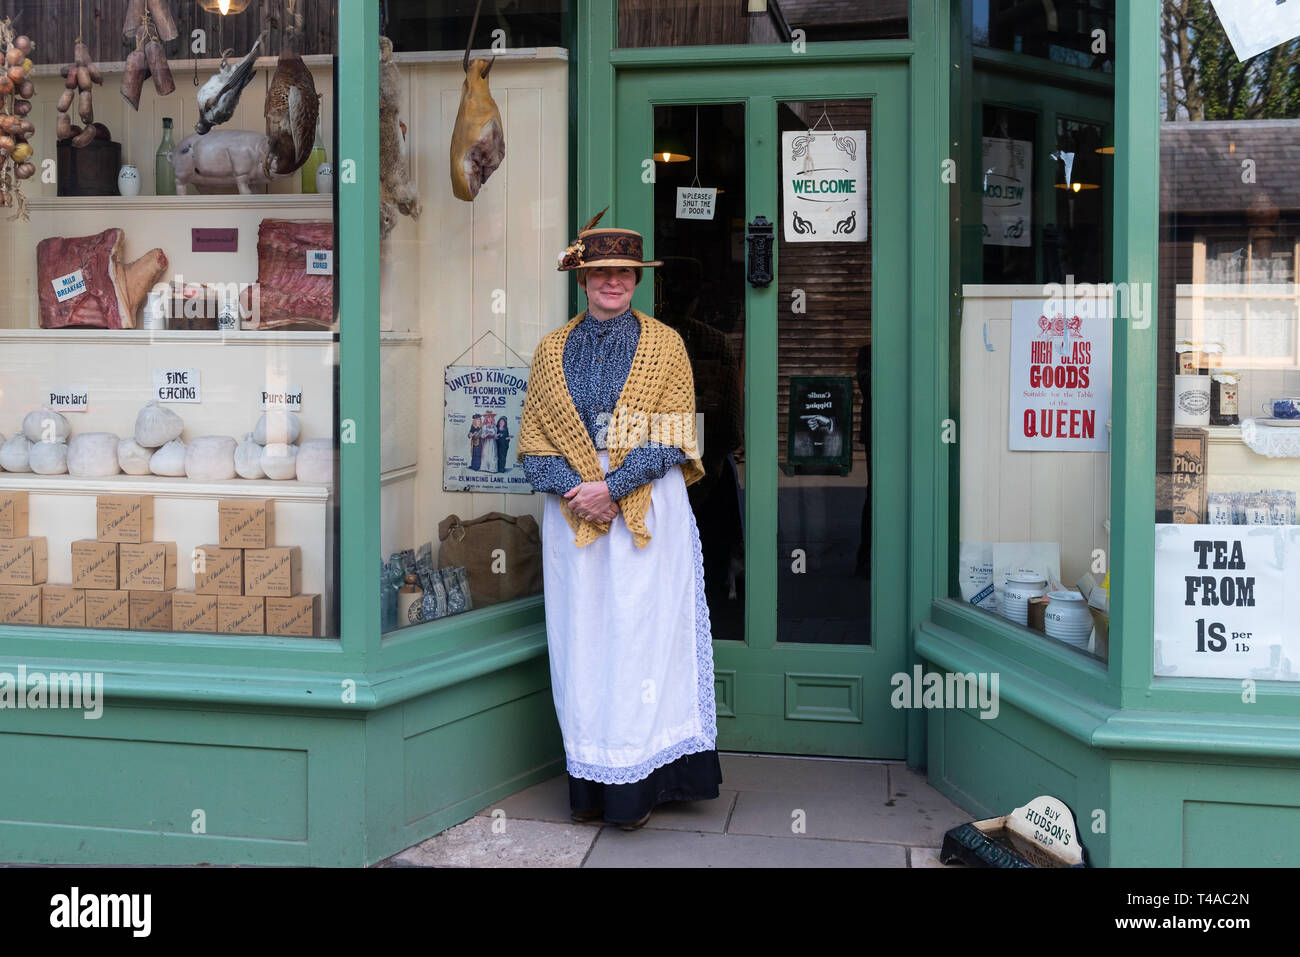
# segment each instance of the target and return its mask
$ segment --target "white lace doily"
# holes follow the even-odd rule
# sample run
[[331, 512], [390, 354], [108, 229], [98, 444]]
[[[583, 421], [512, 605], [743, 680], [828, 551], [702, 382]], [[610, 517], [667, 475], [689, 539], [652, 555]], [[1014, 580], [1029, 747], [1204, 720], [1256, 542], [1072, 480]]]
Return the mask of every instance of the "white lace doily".
[[1270, 458], [1300, 457], [1300, 428], [1277, 427], [1260, 424], [1253, 418], [1244, 418], [1241, 423], [1241, 434], [1244, 443], [1255, 452]]

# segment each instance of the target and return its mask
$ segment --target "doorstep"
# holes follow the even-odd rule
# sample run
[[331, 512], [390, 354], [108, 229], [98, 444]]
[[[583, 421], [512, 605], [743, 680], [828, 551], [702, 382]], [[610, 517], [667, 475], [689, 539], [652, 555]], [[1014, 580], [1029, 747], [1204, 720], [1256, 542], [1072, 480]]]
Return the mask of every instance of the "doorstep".
[[630, 833], [600, 821], [579, 825], [569, 815], [567, 776], [563, 773], [481, 809], [476, 816], [377, 864], [386, 867], [942, 867], [937, 855], [945, 831], [972, 818], [927, 783], [924, 777], [902, 763], [742, 754], [719, 752], [723, 778], [718, 799], [660, 804], [642, 829]]

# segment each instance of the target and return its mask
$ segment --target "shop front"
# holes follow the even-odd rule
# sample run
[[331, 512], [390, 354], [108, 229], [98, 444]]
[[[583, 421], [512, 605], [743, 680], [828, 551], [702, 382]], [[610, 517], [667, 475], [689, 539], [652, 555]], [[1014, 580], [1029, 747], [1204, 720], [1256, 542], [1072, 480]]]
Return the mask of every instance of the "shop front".
[[[586, 304], [554, 259], [593, 214], [645, 235], [649, 269], [632, 303], [680, 332], [692, 363], [706, 477], [689, 489], [703, 554], [721, 751], [905, 760], [977, 819], [1053, 794], [1071, 808], [1092, 865], [1295, 864], [1300, 720], [1286, 570], [1298, 560], [1289, 423], [1299, 415], [1295, 215], [1282, 167], [1300, 123], [1279, 79], [1297, 43], [1272, 47], [1227, 91], [1201, 67], [1234, 52], [1209, 8], [1166, 0], [1163, 19], [1136, 2], [1035, 5], [961, 0], [642, 2], [448, 0], [442, 4], [191, 3], [101, 4], [92, 20], [19, 0], [0, 11], [34, 46], [4, 110], [20, 116], [1, 206], [0, 417], [0, 624], [0, 749], [19, 774], [0, 798], [0, 861], [370, 865], [566, 767], [550, 687], [538, 530], [543, 507], [516, 457], [532, 350]], [[87, 682], [78, 704], [32, 687], [68, 690], [72, 674]], [[1180, 79], [1154, 67], [1163, 49]]]

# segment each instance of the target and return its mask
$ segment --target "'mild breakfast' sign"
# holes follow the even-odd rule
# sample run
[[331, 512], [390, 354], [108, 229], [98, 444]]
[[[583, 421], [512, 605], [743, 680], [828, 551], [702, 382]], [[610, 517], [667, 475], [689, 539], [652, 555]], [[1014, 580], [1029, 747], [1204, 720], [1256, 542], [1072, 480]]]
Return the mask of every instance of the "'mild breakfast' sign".
[[1019, 300], [1012, 303], [1009, 410], [1009, 448], [1014, 451], [1106, 451], [1110, 448], [1106, 424], [1110, 414], [1111, 300], [1094, 298], [1071, 302], [1069, 311], [1055, 308], [1052, 300]]

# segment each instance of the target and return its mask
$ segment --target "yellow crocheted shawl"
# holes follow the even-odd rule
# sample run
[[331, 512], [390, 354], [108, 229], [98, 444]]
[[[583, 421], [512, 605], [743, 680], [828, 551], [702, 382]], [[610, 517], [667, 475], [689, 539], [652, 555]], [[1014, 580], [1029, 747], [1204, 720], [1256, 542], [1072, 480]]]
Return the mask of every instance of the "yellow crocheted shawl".
[[[606, 432], [610, 471], [620, 466], [630, 449], [648, 440], [681, 447], [689, 458], [681, 466], [687, 486], [704, 477], [695, 431], [695, 393], [690, 362], [681, 336], [669, 326], [633, 308], [641, 332], [628, 375]], [[522, 418], [517, 459], [521, 461], [525, 455], [562, 455], [585, 481], [600, 481], [605, 477], [596, 450], [569, 393], [563, 369], [564, 346], [569, 335], [586, 315], [585, 311], [542, 339], [533, 356]], [[651, 538], [644, 520], [652, 497], [650, 484], [641, 485], [619, 500], [620, 512], [638, 547], [645, 547]], [[575, 534], [575, 544], [581, 548], [609, 530], [610, 524], [580, 519], [562, 499], [561, 510]]]

